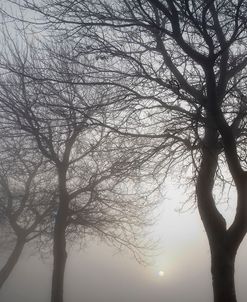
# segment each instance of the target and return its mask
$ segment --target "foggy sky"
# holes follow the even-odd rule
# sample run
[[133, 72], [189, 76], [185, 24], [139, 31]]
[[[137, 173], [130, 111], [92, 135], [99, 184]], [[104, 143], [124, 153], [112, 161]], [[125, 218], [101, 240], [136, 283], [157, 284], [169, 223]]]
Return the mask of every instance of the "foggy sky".
[[[114, 255], [115, 250], [107, 247], [102, 243], [98, 244], [88, 241], [88, 247], [80, 251], [76, 249], [69, 251], [69, 258], [66, 266], [65, 283], [65, 302], [200, 302], [213, 302], [210, 271], [210, 255], [205, 233], [199, 218], [197, 211], [180, 214], [175, 210], [182, 198], [173, 192], [164, 204], [164, 212], [157, 223], [155, 232], [161, 239], [160, 244], [162, 252], [158, 255], [153, 256], [152, 263], [145, 268], [125, 254]], [[49, 302], [50, 296], [52, 265], [52, 258], [41, 260], [38, 255], [33, 255], [30, 249], [26, 249], [24, 254], [0, 292], [0, 302]], [[246, 279], [247, 275], [247, 264], [246, 260], [247, 248], [247, 240], [245, 239], [238, 252], [236, 263], [236, 287], [238, 302], [245, 302], [247, 295]], [[234, 205], [229, 206], [222, 206], [223, 211], [228, 209], [227, 214], [230, 218], [234, 210]], [[158, 277], [158, 270], [164, 271], [164, 277]]]
[[[69, 251], [69, 255], [65, 279], [65, 302], [189, 302], [212, 302], [212, 296], [209, 249], [206, 238], [197, 210], [180, 214], [174, 210], [180, 205], [174, 201], [182, 199], [171, 195], [164, 205], [164, 211], [155, 228], [155, 234], [161, 238], [160, 243], [161, 250], [159, 255], [154, 255], [151, 264], [145, 267], [139, 264], [132, 258], [126, 254], [113, 255], [115, 251], [102, 243], [88, 242], [88, 246], [83, 250], [74, 249]], [[29, 250], [26, 250], [21, 260], [0, 293], [0, 302], [48, 302], [50, 297], [52, 259], [41, 260]], [[241, 247], [237, 256], [236, 271], [236, 286], [238, 302], [245, 302], [247, 294], [246, 280], [247, 274], [247, 266], [245, 258], [247, 250], [247, 239]], [[235, 205], [222, 206], [223, 214], [230, 217]], [[164, 271], [164, 277], [158, 277], [158, 270]]]

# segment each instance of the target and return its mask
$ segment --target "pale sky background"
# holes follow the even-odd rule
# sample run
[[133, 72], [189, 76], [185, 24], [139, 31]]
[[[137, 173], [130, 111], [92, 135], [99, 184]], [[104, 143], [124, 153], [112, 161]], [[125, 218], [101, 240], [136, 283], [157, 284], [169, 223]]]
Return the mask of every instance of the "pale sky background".
[[[154, 237], [160, 237], [160, 254], [153, 257], [152, 262], [149, 266], [143, 267], [128, 255], [123, 253], [114, 255], [115, 251], [101, 243], [87, 241], [87, 248], [80, 251], [76, 249], [70, 252], [66, 268], [65, 283], [65, 302], [202, 302], [212, 302], [213, 298], [212, 291], [210, 269], [210, 254], [205, 232], [196, 209], [182, 214], [177, 211], [184, 199], [183, 193], [176, 189], [176, 184], [172, 184], [169, 193], [162, 205], [162, 214], [155, 227]], [[39, 256], [34, 254], [30, 249], [26, 249], [15, 269], [3, 287], [0, 291], [0, 302], [49, 302], [52, 270], [52, 259], [41, 260]], [[247, 276], [247, 264], [246, 260], [247, 250], [247, 240], [245, 240], [239, 250], [236, 261], [236, 287], [238, 302], [246, 302], [247, 292], [246, 280]], [[234, 212], [234, 204], [221, 206], [222, 213], [231, 219]], [[163, 278], [158, 275], [159, 271], [165, 272]], [[0, 254], [0, 263], [2, 258]]]
[[[184, 197], [180, 191], [172, 189], [162, 205], [163, 213], [155, 228], [155, 236], [161, 237], [160, 243], [161, 255], [154, 255], [150, 266], [143, 267], [127, 254], [120, 254], [114, 255], [114, 250], [102, 244], [88, 241], [88, 247], [80, 251], [76, 249], [70, 251], [65, 278], [65, 302], [190, 302], [212, 302], [212, 294], [210, 270], [210, 255], [205, 233], [202, 226], [197, 210], [180, 214], [177, 210]], [[41, 260], [37, 255], [32, 255], [31, 251], [26, 250], [11, 276], [4, 286], [0, 293], [0, 302], [49, 302], [50, 293], [52, 259]], [[247, 250], [247, 241], [245, 240], [238, 253], [236, 265], [236, 286], [238, 302], [245, 302], [247, 294], [246, 280], [247, 272], [247, 264], [245, 259]], [[234, 209], [234, 204], [220, 206], [223, 213], [230, 217]], [[157, 272], [164, 271], [164, 276], [160, 277]]]

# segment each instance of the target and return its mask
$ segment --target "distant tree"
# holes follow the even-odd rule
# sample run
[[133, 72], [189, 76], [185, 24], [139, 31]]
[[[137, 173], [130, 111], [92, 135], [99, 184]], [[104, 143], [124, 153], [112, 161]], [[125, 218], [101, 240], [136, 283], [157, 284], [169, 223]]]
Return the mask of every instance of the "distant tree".
[[157, 203], [156, 198], [152, 201], [148, 197], [152, 189], [148, 187], [143, 190], [137, 182], [140, 172], [138, 171], [145, 158], [139, 154], [140, 145], [135, 151], [134, 141], [127, 138], [123, 140], [112, 131], [102, 126], [102, 121], [108, 118], [104, 103], [104, 95], [107, 91], [93, 87], [86, 87], [73, 85], [76, 80], [74, 74], [78, 67], [76, 63], [71, 67], [68, 57], [73, 56], [73, 50], [67, 44], [61, 45], [52, 44], [43, 46], [42, 50], [31, 47], [23, 53], [17, 48], [10, 48], [8, 52], [2, 52], [2, 72], [0, 84], [0, 105], [3, 116], [3, 123], [13, 131], [18, 130], [33, 137], [41, 154], [55, 167], [57, 176], [58, 204], [54, 219], [53, 251], [54, 263], [52, 281], [52, 302], [63, 302], [63, 284], [65, 267], [67, 256], [66, 246], [67, 240], [76, 239], [84, 240], [86, 235], [95, 235], [120, 248], [124, 246], [130, 249], [138, 258], [140, 248], [144, 247], [143, 234], [145, 225], [151, 224], [151, 220], [147, 220], [152, 209]]
[[[52, 213], [56, 207], [56, 193], [52, 184], [51, 173], [46, 169], [45, 164], [40, 156], [28, 145], [28, 141], [15, 137], [4, 138], [6, 139], [1, 138], [0, 165], [0, 214], [1, 236], [2, 244], [6, 246], [6, 240], [13, 248], [6, 262], [0, 269], [0, 289], [7, 279], [18, 261], [25, 245], [30, 242], [39, 239], [43, 236], [47, 237], [47, 233], [50, 233]], [[9, 249], [7, 245], [5, 253], [8, 253]]]
[[[198, 209], [208, 237], [211, 253], [211, 266], [215, 302], [236, 302], [234, 279], [234, 264], [237, 251], [247, 231], [247, 215], [246, 132], [246, 94], [247, 36], [246, 19], [247, 1], [243, 0], [230, 1], [208, 0], [204, 1], [158, 0], [117, 1], [105, 0], [75, 1], [55, 1], [51, 0], [35, 1], [23, 0], [23, 4], [35, 11], [41, 13], [56, 35], [68, 40], [76, 53], [73, 60], [82, 65], [81, 55], [96, 59], [89, 77], [80, 77], [89, 84], [108, 84], [108, 96], [115, 111], [121, 112], [116, 123], [109, 126], [115, 129], [118, 133], [136, 137], [145, 137], [150, 139], [150, 145], [159, 170], [164, 169], [164, 175], [172, 171], [171, 167], [181, 164], [184, 177], [189, 177], [195, 183], [195, 193]], [[216, 205], [217, 197], [213, 194], [216, 184], [226, 185], [231, 183], [237, 194], [236, 214], [233, 223], [227, 228], [225, 220]]]

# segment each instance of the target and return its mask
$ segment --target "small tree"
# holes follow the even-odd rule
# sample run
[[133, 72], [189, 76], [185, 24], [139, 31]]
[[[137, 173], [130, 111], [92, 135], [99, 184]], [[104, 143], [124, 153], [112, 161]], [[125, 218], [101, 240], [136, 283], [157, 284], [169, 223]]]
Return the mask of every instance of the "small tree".
[[14, 246], [6, 262], [2, 267], [0, 271], [0, 288], [4, 284], [17, 262], [23, 250], [25, 244], [45, 236], [50, 232], [52, 212], [55, 210], [56, 194], [52, 185], [52, 179], [50, 173], [42, 159], [37, 156], [36, 150], [29, 145], [30, 141], [21, 139], [17, 137], [1, 139], [0, 165], [1, 169], [0, 176], [0, 207], [1, 235], [4, 241], [14, 241]]
[[[66, 245], [67, 239], [80, 237], [95, 234], [119, 247], [124, 246], [129, 248], [138, 256], [138, 251], [143, 245], [142, 238], [136, 234], [143, 233], [143, 228], [146, 224], [146, 218], [151, 209], [157, 201], [150, 202], [147, 197], [149, 189], [138, 196], [136, 192], [141, 187], [135, 183], [139, 172], [134, 172], [129, 168], [139, 167], [144, 159], [134, 160], [130, 157], [134, 154], [137, 159], [140, 151], [134, 152], [130, 145], [134, 143], [127, 139], [123, 141], [110, 130], [103, 127], [101, 120], [107, 118], [104, 102], [104, 93], [93, 87], [74, 86], [77, 65], [69, 66], [70, 62], [67, 58], [73, 56], [73, 50], [66, 45], [57, 48], [47, 44], [39, 56], [35, 48], [29, 48], [30, 53], [22, 54], [17, 47], [9, 51], [7, 56], [2, 52], [2, 79], [0, 85], [0, 100], [2, 111], [9, 114], [8, 127], [21, 130], [23, 133], [27, 133], [33, 137], [41, 153], [56, 169], [57, 178], [58, 204], [54, 222], [53, 249], [54, 263], [52, 281], [52, 302], [63, 302], [63, 283], [65, 267], [67, 256]], [[11, 73], [6, 75], [6, 69]]]
[[[179, 162], [190, 168], [190, 175], [195, 184], [195, 194], [200, 215], [208, 237], [211, 253], [211, 267], [213, 280], [214, 302], [236, 302], [234, 282], [234, 261], [239, 246], [247, 231], [246, 206], [247, 193], [246, 188], [246, 86], [246, 11], [247, 5], [246, 1], [220, 1], [216, 0], [200, 1], [161, 0], [115, 1], [105, 1], [97, 0], [77, 2], [45, 0], [39, 3], [23, 1], [28, 7], [42, 14], [55, 31], [68, 39], [77, 51], [76, 59], [80, 63], [80, 54], [87, 54], [98, 62], [91, 67], [95, 72], [88, 82], [98, 84], [107, 84], [114, 88], [110, 89], [109, 97], [122, 114], [121, 124], [109, 125], [121, 134], [150, 138], [156, 147], [153, 158], [164, 164], [159, 167], [172, 173], [170, 162], [174, 165]], [[235, 218], [232, 224], [227, 228], [225, 220], [217, 208], [213, 190], [217, 182], [225, 184], [230, 174], [237, 193], [237, 205]], [[222, 176], [220, 170], [228, 167], [228, 172]]]

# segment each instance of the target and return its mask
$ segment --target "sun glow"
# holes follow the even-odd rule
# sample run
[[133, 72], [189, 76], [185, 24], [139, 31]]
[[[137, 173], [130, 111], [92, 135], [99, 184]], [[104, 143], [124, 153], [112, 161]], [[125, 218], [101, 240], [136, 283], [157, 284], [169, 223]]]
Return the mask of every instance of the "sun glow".
[[160, 270], [158, 273], [159, 278], [160, 277], [163, 277], [164, 275], [164, 271]]

